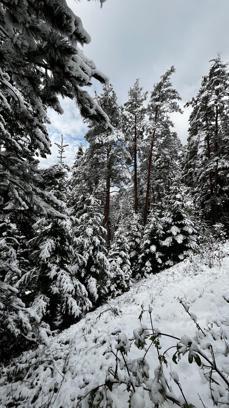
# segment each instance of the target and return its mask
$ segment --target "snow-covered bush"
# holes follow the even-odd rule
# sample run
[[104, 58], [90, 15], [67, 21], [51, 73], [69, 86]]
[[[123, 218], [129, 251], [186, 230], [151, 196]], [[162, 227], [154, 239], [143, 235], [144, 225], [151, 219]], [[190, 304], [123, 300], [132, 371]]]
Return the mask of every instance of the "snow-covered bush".
[[[190, 306], [181, 298], [180, 303], [195, 325], [197, 329], [195, 337], [191, 338], [185, 335], [179, 338], [168, 333], [163, 333], [154, 327], [151, 307], [146, 311], [143, 306], [139, 318], [141, 323], [140, 328], [134, 330], [131, 340], [122, 331], [117, 334], [115, 345], [108, 350], [114, 357], [114, 363], [107, 371], [104, 382], [80, 398], [77, 406], [85, 408], [100, 407], [118, 407], [118, 402], [127, 401], [122, 407], [139, 408], [153, 407], [155, 408], [164, 407], [166, 402], [171, 406], [178, 406], [184, 408], [191, 408], [208, 407], [199, 396], [201, 406], [194, 405], [186, 396], [176, 368], [179, 368], [180, 360], [187, 358], [189, 364], [195, 363], [199, 368], [202, 380], [208, 383], [210, 396], [213, 405], [228, 406], [229, 402], [229, 377], [228, 367], [229, 345], [229, 332], [227, 323], [223, 319], [210, 323], [206, 329], [201, 328], [195, 315], [190, 310]], [[164, 348], [163, 343], [163, 338], [169, 338], [172, 346]], [[143, 316], [148, 313], [147, 325], [142, 323]], [[131, 358], [130, 353], [134, 349], [135, 359]], [[229, 304], [229, 296], [225, 296], [225, 301]], [[154, 367], [152, 372], [152, 357]], [[151, 365], [148, 363], [151, 358]]]

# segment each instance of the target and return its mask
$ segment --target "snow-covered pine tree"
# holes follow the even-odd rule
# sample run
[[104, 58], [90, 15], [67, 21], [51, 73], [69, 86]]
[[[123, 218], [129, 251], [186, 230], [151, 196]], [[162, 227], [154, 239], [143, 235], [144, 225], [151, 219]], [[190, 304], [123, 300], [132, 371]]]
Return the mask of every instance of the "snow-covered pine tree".
[[122, 226], [118, 227], [114, 235], [113, 241], [109, 252], [110, 270], [111, 278], [111, 282], [110, 293], [112, 297], [118, 296], [128, 290], [130, 286], [131, 275], [130, 248], [125, 228], [121, 225]]
[[58, 164], [49, 167], [46, 169], [42, 169], [38, 172], [41, 174], [41, 183], [40, 187], [44, 189], [51, 194], [61, 202], [59, 203], [65, 203], [67, 202], [68, 194], [68, 174], [69, 170], [68, 166], [67, 166], [63, 164]]
[[88, 298], [88, 294], [85, 287], [78, 278], [78, 270], [76, 266], [72, 267], [72, 260], [75, 255], [74, 248], [74, 241], [72, 235], [72, 224], [69, 218], [59, 219], [56, 217], [52, 219], [41, 219], [34, 225], [36, 237], [30, 243], [32, 249], [32, 253], [31, 257], [36, 265], [29, 274], [23, 280], [23, 284], [28, 283], [31, 292], [30, 297], [33, 297], [33, 302], [36, 306], [39, 301], [43, 304], [44, 316], [44, 320], [48, 322], [51, 327], [66, 327], [84, 315], [91, 307], [91, 303]]
[[165, 201], [166, 205], [163, 207], [156, 208], [151, 211], [147, 225], [146, 225], [142, 242], [139, 260], [139, 275], [141, 276], [152, 273], [156, 273], [165, 268], [173, 265], [179, 262], [192, 253], [197, 249], [198, 239], [198, 232], [197, 223], [194, 216], [195, 213], [191, 197], [188, 196], [187, 189], [180, 186], [180, 180], [175, 184], [172, 191]]
[[108, 255], [106, 245], [106, 230], [103, 225], [103, 214], [101, 211], [101, 204], [93, 195], [79, 195], [77, 201], [72, 209], [72, 213], [74, 221], [73, 230], [75, 241], [74, 247], [75, 255], [73, 258], [73, 262], [81, 281], [87, 289], [88, 295], [93, 307], [98, 306], [106, 300], [109, 292], [110, 280], [110, 267], [108, 259]]
[[76, 152], [74, 164], [73, 163], [72, 169], [73, 173], [75, 170], [76, 172], [78, 167], [80, 163], [80, 162], [84, 155], [84, 150], [82, 146], [83, 145], [79, 145], [79, 146]]
[[4, 359], [6, 360], [22, 350], [25, 346], [26, 341], [31, 346], [34, 341], [34, 330], [35, 316], [32, 316], [22, 301], [19, 296], [18, 291], [15, 287], [15, 282], [21, 277], [21, 269], [17, 254], [19, 246], [20, 235], [15, 224], [10, 221], [9, 217], [5, 216], [0, 218], [0, 362]]
[[36, 167], [37, 161], [33, 158], [39, 155], [43, 157], [49, 153], [50, 143], [45, 125], [48, 120], [46, 113], [48, 106], [62, 113], [58, 99], [59, 95], [75, 98], [82, 114], [94, 120], [107, 119], [97, 104], [82, 87], [90, 84], [92, 77], [104, 82], [104, 78], [96, 69], [95, 65], [84, 56], [77, 43], [88, 43], [91, 39], [84, 29], [80, 19], [75, 16], [64, 0], [56, 0], [52, 2], [45, 0], [40, 2], [34, 1], [22, 1], [15, 6], [15, 2], [4, 1], [1, 5], [0, 12], [1, 28], [0, 32], [1, 44], [0, 48], [2, 61], [0, 74], [1, 92], [0, 102], [1, 106], [1, 120], [2, 135], [0, 148], [1, 195], [3, 208], [29, 209], [34, 203], [38, 207], [43, 207], [44, 195], [36, 186]]
[[[91, 40], [83, 27], [80, 19], [70, 10], [65, 0], [44, 1], [40, 2], [34, 0], [20, 2], [10, 1], [2, 1], [0, 8], [0, 47], [1, 59], [0, 82], [1, 86], [0, 95], [0, 122], [1, 130], [0, 153], [0, 215], [7, 213], [26, 233], [27, 239], [31, 238], [31, 231], [29, 219], [34, 220], [38, 214], [47, 215], [57, 222], [59, 227], [61, 205], [54, 195], [42, 188], [41, 172], [37, 171], [38, 160], [35, 159], [39, 156], [45, 157], [50, 151], [50, 143], [46, 127], [47, 119], [47, 108], [51, 107], [61, 113], [62, 111], [58, 99], [59, 94], [76, 100], [82, 114], [89, 119], [107, 121], [107, 117], [98, 105], [82, 87], [86, 85], [90, 85], [92, 77], [104, 83], [106, 79], [97, 70], [94, 64], [85, 57], [78, 45], [87, 43]], [[44, 228], [44, 238], [46, 231], [48, 236], [48, 219], [42, 219], [36, 231], [39, 232], [42, 224]]]
[[[53, 202], [55, 199], [55, 206], [51, 214], [40, 217], [33, 227], [33, 237], [28, 243], [30, 250], [29, 261], [30, 259], [30, 266], [27, 271], [18, 282], [21, 292], [28, 305], [33, 309], [39, 310], [40, 318], [49, 323], [52, 328], [57, 328], [66, 327], [73, 322], [77, 320], [89, 310], [92, 306], [85, 286], [80, 282], [79, 277], [78, 270], [80, 263], [80, 257], [78, 257], [78, 269], [76, 266], [75, 239], [73, 232], [73, 223], [68, 209], [65, 202], [67, 198], [67, 177], [66, 168], [60, 165], [56, 165], [42, 171], [42, 182], [47, 193], [52, 194]], [[73, 266], [73, 257], [75, 258], [74, 267]]]
[[130, 157], [126, 147], [124, 137], [120, 129], [120, 110], [117, 101], [117, 97], [112, 86], [110, 85], [105, 87], [102, 94], [97, 98], [100, 105], [109, 118], [111, 124], [113, 128], [106, 129], [103, 124], [95, 124], [87, 133], [86, 138], [90, 146], [86, 153], [88, 164], [88, 174], [86, 178], [87, 182], [90, 183], [93, 193], [101, 200], [104, 210], [104, 225], [107, 230], [107, 245], [110, 245], [112, 234], [111, 207], [112, 203], [111, 196], [112, 192], [119, 190], [124, 187], [129, 180], [129, 172], [127, 166], [127, 162]]
[[141, 150], [141, 146], [142, 140], [144, 136], [144, 131], [146, 116], [146, 110], [145, 103], [147, 95], [143, 90], [140, 84], [139, 80], [136, 80], [133, 86], [129, 91], [129, 96], [127, 101], [124, 105], [122, 111], [122, 128], [131, 158], [132, 175], [133, 183], [133, 195], [134, 209], [135, 213], [138, 213], [139, 207], [139, 158]]
[[220, 222], [224, 224], [228, 233], [229, 229], [229, 183], [228, 179], [229, 163], [229, 140], [228, 136], [229, 128], [229, 75], [227, 65], [218, 57], [211, 62], [211, 66], [208, 74], [203, 78], [201, 86], [196, 98], [193, 99], [190, 104], [193, 109], [190, 118], [190, 125], [185, 168], [185, 179], [188, 186], [190, 186], [194, 194], [194, 199], [202, 211], [204, 218], [212, 224]]
[[164, 124], [161, 133], [160, 137], [158, 137], [155, 143], [154, 156], [153, 181], [152, 186], [152, 193], [154, 204], [158, 205], [161, 203], [166, 199], [167, 200], [171, 189], [174, 183], [177, 179], [181, 178], [182, 171], [183, 157], [183, 148], [181, 142], [178, 137], [176, 133], [171, 127], [171, 125], [169, 122]]
[[153, 90], [151, 93], [147, 111], [149, 120], [147, 128], [147, 136], [145, 142], [145, 179], [145, 191], [143, 219], [145, 225], [150, 211], [152, 198], [152, 189], [154, 176], [153, 172], [154, 166], [153, 160], [155, 145], [158, 138], [162, 137], [163, 131], [168, 125], [173, 126], [169, 115], [173, 112], [181, 112], [178, 103], [180, 98], [177, 92], [173, 87], [171, 83], [171, 76], [175, 71], [174, 67], [171, 67], [161, 78], [159, 82], [155, 85]]

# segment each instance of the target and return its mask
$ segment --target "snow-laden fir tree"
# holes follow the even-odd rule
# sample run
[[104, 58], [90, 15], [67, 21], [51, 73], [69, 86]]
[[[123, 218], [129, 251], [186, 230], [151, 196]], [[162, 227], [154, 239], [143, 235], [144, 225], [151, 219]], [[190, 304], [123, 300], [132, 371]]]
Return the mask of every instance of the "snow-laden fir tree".
[[15, 224], [11, 222], [8, 216], [0, 218], [0, 361], [5, 360], [22, 351], [26, 342], [31, 346], [33, 343], [35, 317], [30, 312], [25, 306], [15, 286], [15, 282], [19, 279], [22, 273], [17, 253], [19, 246], [20, 235]]
[[114, 235], [113, 241], [109, 252], [110, 270], [111, 278], [111, 282], [110, 293], [112, 297], [118, 296], [128, 290], [130, 286], [131, 277], [132, 273], [131, 271], [130, 252], [130, 248], [127, 235], [125, 228], [121, 224], [117, 229]]
[[169, 116], [173, 112], [181, 112], [178, 103], [180, 98], [177, 92], [173, 87], [171, 81], [171, 76], [175, 71], [174, 67], [171, 67], [161, 78], [159, 82], [154, 87], [151, 93], [147, 110], [148, 118], [147, 135], [145, 141], [145, 162], [144, 160], [145, 177], [143, 177], [145, 186], [144, 187], [144, 201], [143, 220], [145, 225], [151, 208], [152, 200], [152, 190], [154, 182], [154, 152], [157, 139], [161, 138], [164, 133], [165, 127], [173, 125]]
[[134, 205], [133, 205], [135, 213], [138, 213], [139, 207], [139, 157], [141, 152], [141, 148], [142, 140], [144, 136], [144, 130], [146, 118], [146, 109], [145, 104], [147, 93], [143, 92], [143, 90], [140, 84], [139, 80], [136, 80], [132, 88], [130, 88], [127, 101], [124, 105], [122, 111], [122, 128], [131, 158], [130, 164], [132, 169], [133, 189], [133, 199]]
[[181, 142], [178, 137], [176, 133], [172, 128], [170, 122], [167, 122], [163, 127], [160, 137], [158, 137], [155, 143], [154, 156], [153, 180], [152, 187], [152, 193], [153, 201], [157, 206], [161, 203], [166, 199], [167, 201], [170, 191], [177, 179], [181, 177], [182, 170], [183, 154], [183, 150]]
[[[49, 236], [49, 227], [52, 235], [52, 222], [59, 224], [61, 205], [53, 194], [45, 189], [42, 179], [41, 172], [37, 172], [38, 156], [45, 157], [50, 151], [50, 143], [46, 127], [47, 119], [47, 108], [52, 108], [61, 113], [62, 112], [58, 99], [59, 94], [76, 100], [82, 114], [87, 117], [94, 120], [107, 120], [106, 116], [96, 103], [82, 87], [86, 85], [90, 85], [92, 77], [104, 83], [104, 78], [96, 69], [95, 65], [85, 57], [78, 44], [84, 45], [91, 40], [83, 27], [81, 21], [70, 9], [64, 0], [45, 1], [40, 2], [33, 1], [5, 1], [0, 4], [0, 47], [1, 59], [0, 82], [1, 86], [0, 95], [0, 122], [1, 130], [0, 153], [0, 215], [7, 213], [22, 230], [27, 240], [31, 238], [31, 226], [38, 216], [48, 216], [40, 221], [39, 227], [35, 227], [35, 241], [39, 248], [33, 249], [39, 253], [40, 243], [37, 235], [43, 227], [43, 234], [41, 240]], [[22, 278], [26, 276], [29, 271], [25, 270]], [[59, 259], [56, 250], [57, 264]]]
[[180, 187], [180, 179], [174, 184], [173, 190], [167, 198], [166, 205], [163, 207], [156, 208], [151, 211], [148, 222], [145, 228], [141, 248], [139, 260], [139, 275], [141, 276], [152, 273], [156, 273], [165, 268], [173, 265], [181, 261], [186, 257], [191, 254], [197, 249], [198, 239], [198, 232], [197, 223], [194, 218], [195, 213], [192, 201], [184, 187]]
[[62, 165], [57, 165], [45, 170], [42, 170], [43, 176], [42, 180], [47, 191], [56, 199], [53, 213], [39, 218], [33, 227], [33, 237], [28, 243], [30, 250], [30, 267], [27, 272], [23, 275], [18, 284], [21, 289], [28, 304], [33, 308], [39, 309], [40, 318], [49, 323], [51, 328], [60, 327], [66, 327], [73, 322], [77, 320], [89, 310], [92, 306], [85, 286], [80, 282], [78, 269], [80, 265], [81, 259], [75, 252], [75, 238], [73, 232], [73, 223], [68, 209], [65, 202], [67, 194], [66, 191], [67, 179], [66, 169]]
[[211, 66], [208, 74], [204, 77], [199, 91], [196, 97], [190, 103], [193, 109], [190, 118], [190, 124], [185, 167], [185, 178], [186, 182], [192, 189], [196, 203], [200, 208], [205, 219], [212, 224], [220, 222], [226, 226], [227, 232], [229, 227], [229, 183], [228, 179], [229, 163], [229, 140], [228, 136], [229, 128], [229, 75], [227, 66], [219, 57], [211, 62]]
[[56, 164], [46, 169], [42, 169], [38, 172], [41, 174], [41, 183], [40, 187], [43, 187], [50, 195], [50, 193], [62, 203], [66, 203], [69, 194], [68, 189], [68, 178], [69, 170], [68, 166], [67, 166], [63, 164]]
[[131, 277], [135, 279], [138, 274], [138, 265], [139, 255], [141, 248], [142, 241], [143, 235], [143, 229], [142, 220], [139, 214], [137, 214], [132, 210], [130, 210], [127, 216], [123, 220], [123, 227], [125, 232], [125, 236], [127, 240], [129, 248], [129, 251], [127, 256], [130, 262], [131, 268]]
[[32, 268], [28, 273], [23, 276], [19, 283], [23, 288], [27, 288], [29, 298], [31, 301], [31, 307], [39, 308], [40, 303], [40, 311], [44, 320], [49, 323], [52, 328], [61, 327], [66, 327], [84, 315], [92, 306], [85, 286], [80, 282], [78, 270], [80, 262], [79, 256], [77, 267], [71, 263], [74, 256], [76, 260], [76, 254], [74, 250], [74, 241], [72, 232], [73, 226], [69, 217], [58, 218], [49, 216], [49, 218], [41, 218], [34, 226], [34, 237], [29, 243], [31, 247], [31, 256], [30, 256]]
[[108, 259], [108, 255], [106, 245], [106, 230], [103, 225], [103, 214], [101, 211], [101, 204], [93, 195], [80, 195], [72, 210], [72, 214], [74, 219], [74, 223], [72, 232], [75, 238], [74, 250], [75, 252], [75, 258], [73, 255], [73, 265], [74, 263], [81, 281], [86, 287], [90, 301], [94, 307], [99, 305], [107, 299], [110, 283], [110, 267]]

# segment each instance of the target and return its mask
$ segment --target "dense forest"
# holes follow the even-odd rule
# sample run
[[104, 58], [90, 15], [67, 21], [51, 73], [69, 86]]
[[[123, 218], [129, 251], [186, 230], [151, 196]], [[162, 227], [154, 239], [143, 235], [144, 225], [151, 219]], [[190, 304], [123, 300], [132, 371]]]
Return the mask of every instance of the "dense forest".
[[[209, 62], [209, 69], [200, 81], [199, 91], [187, 104], [190, 110], [188, 142], [184, 146], [174, 128], [172, 114], [183, 110], [180, 96], [173, 84], [174, 67], [169, 67], [150, 89], [144, 90], [139, 79], [130, 87], [125, 103], [120, 105], [114, 88], [108, 80], [84, 54], [81, 46], [91, 41], [81, 22], [63, 0], [12, 0], [2, 0], [0, 4], [0, 197], [0, 361], [5, 367], [24, 351], [34, 349], [51, 337], [81, 320], [86, 314], [127, 291], [138, 281], [175, 265], [199, 252], [201, 248], [217, 241], [225, 241], [229, 234], [229, 68], [219, 55]], [[51, 141], [46, 127], [49, 122], [47, 112], [50, 108], [64, 115], [59, 100], [59, 96], [73, 99], [88, 127], [84, 143], [77, 150], [73, 167], [64, 159], [65, 143], [63, 138], [59, 145], [59, 157], [56, 164], [44, 169], [39, 166], [39, 158], [50, 155]], [[94, 80], [102, 84], [102, 91], [94, 95], [88, 88]]]

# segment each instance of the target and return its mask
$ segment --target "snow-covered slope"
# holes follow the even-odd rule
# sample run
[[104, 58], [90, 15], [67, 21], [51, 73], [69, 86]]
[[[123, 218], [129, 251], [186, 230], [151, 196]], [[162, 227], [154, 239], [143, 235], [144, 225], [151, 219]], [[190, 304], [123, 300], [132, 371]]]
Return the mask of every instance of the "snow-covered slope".
[[[10, 382], [10, 378], [6, 379], [4, 371], [0, 384], [0, 407], [32, 407], [73, 408], [77, 407], [77, 398], [83, 395], [96, 386], [104, 383], [107, 369], [114, 364], [114, 355], [105, 353], [110, 344], [114, 344], [120, 331], [126, 334], [128, 338], [133, 338], [133, 330], [139, 327], [140, 323], [138, 319], [142, 303], [146, 309], [150, 304], [152, 308], [153, 324], [161, 331], [179, 337], [186, 335], [193, 337], [197, 330], [194, 323], [187, 315], [179, 302], [178, 298], [186, 299], [191, 306], [190, 310], [197, 315], [200, 326], [205, 328], [209, 322], [220, 321], [224, 327], [224, 335], [229, 335], [229, 321], [228, 316], [229, 306], [223, 297], [228, 298], [229, 288], [229, 246], [224, 246], [224, 254], [220, 262], [216, 261], [213, 267], [209, 267], [207, 261], [197, 257], [192, 261], [186, 261], [157, 275], [153, 276], [138, 283], [127, 293], [119, 297], [88, 315], [80, 322], [51, 340], [49, 345], [41, 347], [37, 350], [26, 353], [15, 361], [15, 368], [18, 372], [17, 382]], [[178, 365], [170, 361], [168, 371], [178, 371], [183, 389], [188, 401], [198, 407], [213, 408], [213, 403], [210, 397], [209, 387], [204, 377], [200, 375], [197, 365], [188, 363], [185, 355]], [[128, 406], [125, 395], [119, 391], [115, 396], [117, 408], [123, 408]], [[150, 368], [152, 374], [158, 364], [156, 354], [148, 352]], [[134, 407], [153, 407], [152, 403], [146, 397], [145, 402], [135, 403]], [[229, 375], [229, 357], [226, 366], [225, 360], [220, 359], [217, 364], [224, 364], [223, 370]], [[134, 359], [141, 352], [135, 347], [131, 347], [130, 355]], [[173, 343], [169, 338], [163, 341], [163, 347], [168, 347]], [[216, 356], [220, 349], [216, 339]], [[166, 402], [165, 407], [175, 406], [170, 402]], [[146, 314], [144, 323], [148, 325], [148, 318]], [[175, 383], [174, 388], [179, 393]], [[82, 406], [87, 406], [85, 401]]]

